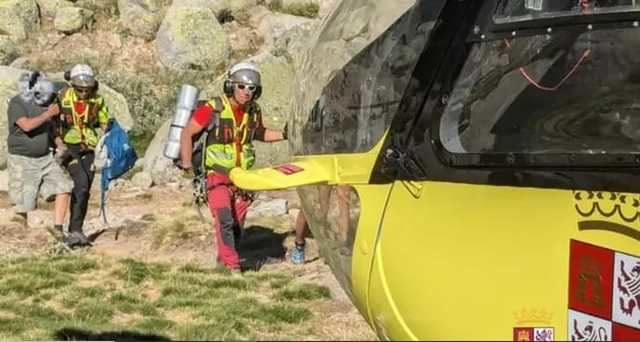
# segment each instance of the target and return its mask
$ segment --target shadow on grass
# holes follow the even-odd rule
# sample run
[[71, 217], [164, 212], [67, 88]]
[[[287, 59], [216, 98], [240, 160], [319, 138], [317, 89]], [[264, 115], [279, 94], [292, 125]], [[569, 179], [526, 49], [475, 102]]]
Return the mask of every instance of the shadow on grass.
[[168, 338], [160, 335], [144, 334], [135, 332], [125, 331], [94, 332], [76, 329], [72, 329], [61, 329], [55, 333], [55, 338], [58, 340], [104, 340], [127, 341], [138, 341], [142, 340], [153, 341], [172, 341]]
[[259, 271], [263, 265], [273, 263], [283, 262], [285, 258], [286, 250], [284, 246], [284, 241], [289, 233], [276, 233], [272, 229], [260, 226], [252, 226], [245, 229], [239, 242], [238, 250], [242, 263], [242, 269], [246, 271]]

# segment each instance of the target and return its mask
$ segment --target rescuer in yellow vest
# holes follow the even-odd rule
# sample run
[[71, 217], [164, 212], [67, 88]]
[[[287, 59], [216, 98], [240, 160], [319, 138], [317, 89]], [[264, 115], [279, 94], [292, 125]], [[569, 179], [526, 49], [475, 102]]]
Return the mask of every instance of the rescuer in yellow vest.
[[236, 245], [251, 200], [239, 193], [228, 177], [228, 173], [233, 167], [251, 168], [255, 161], [255, 153], [252, 141], [274, 142], [286, 139], [286, 133], [265, 128], [262, 121], [262, 113], [256, 101], [262, 93], [261, 75], [257, 66], [251, 63], [238, 63], [230, 68], [223, 86], [224, 96], [213, 99], [196, 109], [190, 121], [181, 134], [181, 167], [189, 171], [192, 167], [193, 138], [208, 130], [203, 156], [203, 162], [207, 175], [206, 184], [208, 204], [211, 213], [215, 219], [215, 229], [218, 252], [218, 260], [233, 272], [240, 272], [240, 263]]
[[59, 132], [66, 148], [64, 155], [68, 156], [61, 162], [69, 173], [74, 183], [71, 200], [69, 234], [64, 241], [70, 246], [82, 246], [90, 244], [83, 232], [83, 225], [87, 213], [91, 187], [94, 179], [93, 161], [95, 156], [94, 151], [99, 139], [96, 129], [101, 128], [103, 132], [107, 125], [109, 118], [109, 110], [102, 96], [97, 94], [98, 86], [94, 72], [90, 66], [83, 64], [77, 64], [65, 76], [72, 86], [61, 91], [59, 97], [61, 108], [61, 114]]

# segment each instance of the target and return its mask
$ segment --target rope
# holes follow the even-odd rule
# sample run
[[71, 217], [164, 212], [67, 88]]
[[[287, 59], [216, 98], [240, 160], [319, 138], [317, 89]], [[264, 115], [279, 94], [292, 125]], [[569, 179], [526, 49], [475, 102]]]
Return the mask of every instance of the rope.
[[[532, 78], [523, 66], [518, 69], [521, 75], [532, 85], [538, 89], [545, 91], [556, 91], [576, 72], [578, 68], [589, 55], [590, 55], [591, 51], [590, 49], [585, 49], [579, 59], [573, 67], [555, 86], [551, 87], [542, 86]], [[505, 39], [505, 43], [509, 49], [511, 48], [511, 44]]]

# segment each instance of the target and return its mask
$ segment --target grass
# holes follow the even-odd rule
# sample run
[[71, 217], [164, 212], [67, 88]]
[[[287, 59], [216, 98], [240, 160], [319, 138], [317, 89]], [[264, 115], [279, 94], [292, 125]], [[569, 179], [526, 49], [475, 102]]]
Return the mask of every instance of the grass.
[[281, 273], [248, 273], [237, 279], [224, 271], [192, 264], [176, 265], [143, 262], [131, 259], [116, 260], [79, 255], [48, 258], [25, 258], [0, 261], [0, 271], [4, 275], [0, 281], [0, 340], [95, 339], [143, 338], [193, 340], [239, 340], [256, 339], [263, 334], [267, 336], [285, 336], [287, 332], [310, 320], [312, 315], [305, 303], [310, 300], [322, 300], [330, 297], [326, 287], [309, 284], [298, 284], [290, 275]]

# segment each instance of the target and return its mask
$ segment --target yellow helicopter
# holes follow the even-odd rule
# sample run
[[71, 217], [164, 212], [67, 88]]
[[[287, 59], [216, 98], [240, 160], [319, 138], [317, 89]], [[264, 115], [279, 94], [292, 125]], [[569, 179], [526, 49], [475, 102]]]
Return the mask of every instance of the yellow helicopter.
[[[427, 0], [390, 2], [354, 0], [342, 2], [319, 32], [302, 65], [300, 87], [304, 92], [289, 125], [294, 158], [290, 163], [257, 170], [232, 169], [231, 178], [238, 186], [255, 191], [297, 187], [312, 231], [328, 264], [363, 315], [382, 339], [437, 340], [445, 339], [543, 341], [640, 340], [640, 5], [634, 0]], [[363, 7], [375, 14], [365, 27], [371, 38], [358, 43], [363, 47], [334, 69], [317, 64], [316, 56], [347, 51], [352, 40], [335, 38]], [[380, 14], [395, 11], [392, 22], [382, 20]]]

